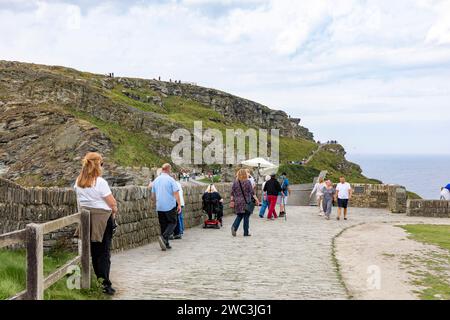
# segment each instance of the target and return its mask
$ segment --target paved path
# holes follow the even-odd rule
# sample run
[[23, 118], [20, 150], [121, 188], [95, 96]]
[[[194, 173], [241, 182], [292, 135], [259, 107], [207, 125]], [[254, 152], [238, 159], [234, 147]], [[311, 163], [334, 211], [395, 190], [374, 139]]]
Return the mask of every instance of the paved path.
[[378, 222], [420, 222], [426, 218], [414, 218], [389, 213], [385, 210], [351, 208], [348, 221], [325, 220], [317, 215], [317, 207], [288, 207], [288, 219], [273, 221], [261, 220], [256, 214], [252, 216], [251, 225], [252, 237], [244, 238], [240, 229], [237, 237], [233, 238], [230, 233], [230, 226], [234, 217], [230, 216], [225, 218], [225, 227], [220, 230], [205, 230], [199, 227], [187, 230], [183, 241], [172, 241], [173, 249], [167, 252], [161, 252], [157, 243], [113, 255], [111, 279], [118, 290], [116, 299], [346, 299], [347, 295], [343, 286], [340, 282], [332, 258], [332, 238], [347, 227], [361, 223]]

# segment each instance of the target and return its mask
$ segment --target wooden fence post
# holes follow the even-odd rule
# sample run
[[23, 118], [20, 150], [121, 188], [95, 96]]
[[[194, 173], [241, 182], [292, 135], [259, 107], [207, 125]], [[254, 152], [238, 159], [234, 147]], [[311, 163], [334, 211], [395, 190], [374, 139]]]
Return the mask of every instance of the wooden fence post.
[[90, 256], [90, 211], [83, 209], [81, 212], [81, 272], [81, 285], [82, 289], [91, 289], [91, 279]]
[[27, 259], [27, 300], [43, 300], [44, 296], [44, 285], [43, 262], [43, 229], [42, 225], [36, 224], [28, 224], [26, 227], [26, 237]]

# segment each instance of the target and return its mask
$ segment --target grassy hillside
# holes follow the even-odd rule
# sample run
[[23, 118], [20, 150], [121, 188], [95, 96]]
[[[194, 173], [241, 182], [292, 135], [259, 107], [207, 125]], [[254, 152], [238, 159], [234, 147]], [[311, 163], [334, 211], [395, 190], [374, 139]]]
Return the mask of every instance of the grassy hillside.
[[[227, 129], [272, 128], [274, 123], [283, 133], [280, 138], [280, 162], [284, 165], [291, 161], [300, 161], [309, 156], [320, 147], [312, 139], [308, 130], [292, 122], [286, 114], [272, 110], [266, 107], [216, 90], [183, 84], [176, 84], [152, 80], [125, 78], [111, 78], [68, 68], [0, 61], [0, 106], [14, 101], [13, 107], [9, 107], [0, 116], [0, 125], [4, 123], [7, 133], [4, 144], [7, 153], [3, 154], [6, 160], [13, 173], [9, 178], [18, 181], [26, 181], [30, 185], [47, 185], [56, 181], [61, 185], [73, 180], [79, 169], [79, 159], [89, 150], [97, 150], [105, 155], [108, 164], [124, 167], [156, 167], [170, 160], [170, 153], [175, 143], [169, 140], [171, 133], [178, 128], [192, 129], [195, 121], [202, 121], [203, 129], [217, 129], [224, 133]], [[321, 149], [306, 167], [292, 166], [283, 166], [281, 170], [290, 172], [293, 182], [306, 182], [323, 170], [327, 170], [333, 179], [344, 173], [352, 183], [372, 181], [363, 176], [359, 167], [345, 161], [345, 150]], [[9, 129], [10, 123], [24, 122]]]

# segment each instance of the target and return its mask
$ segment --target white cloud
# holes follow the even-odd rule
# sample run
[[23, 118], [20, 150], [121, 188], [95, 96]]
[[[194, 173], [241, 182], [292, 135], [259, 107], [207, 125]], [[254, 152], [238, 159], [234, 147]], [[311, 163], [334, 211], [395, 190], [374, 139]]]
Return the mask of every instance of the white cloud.
[[[114, 72], [118, 75], [180, 79], [214, 87], [253, 99], [303, 118], [303, 124], [311, 127], [320, 138], [323, 124], [332, 128], [337, 119], [349, 127], [356, 122], [371, 126], [376, 124], [401, 132], [410, 122], [419, 121], [440, 123], [444, 120], [450, 120], [450, 87], [450, 0], [415, 0], [377, 1], [341, 0], [335, 1], [253, 0], [241, 1], [233, 0], [131, 1], [127, 7], [120, 1], [31, 0], [27, 1], [0, 0], [0, 29], [9, 31], [2, 33], [0, 44], [0, 59], [16, 60], [64, 65], [100, 73]], [[371, 132], [361, 132], [376, 148], [383, 149]], [[415, 148], [412, 137], [401, 147], [406, 151]], [[438, 150], [442, 149], [438, 142], [430, 142]], [[341, 134], [341, 128], [335, 130], [335, 135]]]
[[438, 17], [427, 33], [426, 40], [427, 43], [450, 44], [450, 1], [442, 1], [434, 8], [436, 12]]

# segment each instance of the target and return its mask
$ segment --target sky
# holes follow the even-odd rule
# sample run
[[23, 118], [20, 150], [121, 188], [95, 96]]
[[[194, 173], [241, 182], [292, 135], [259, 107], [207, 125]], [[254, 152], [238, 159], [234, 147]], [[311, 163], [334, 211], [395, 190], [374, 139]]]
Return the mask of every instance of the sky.
[[203, 86], [219, 89], [250, 99], [302, 119], [301, 123], [314, 133], [317, 140], [336, 140], [344, 145], [350, 154], [450, 154], [450, 0], [313, 0], [158, 0], [150, 1], [47, 0], [0, 0], [0, 59], [67, 66], [97, 73], [114, 72], [116, 76], [171, 79], [193, 82]]

